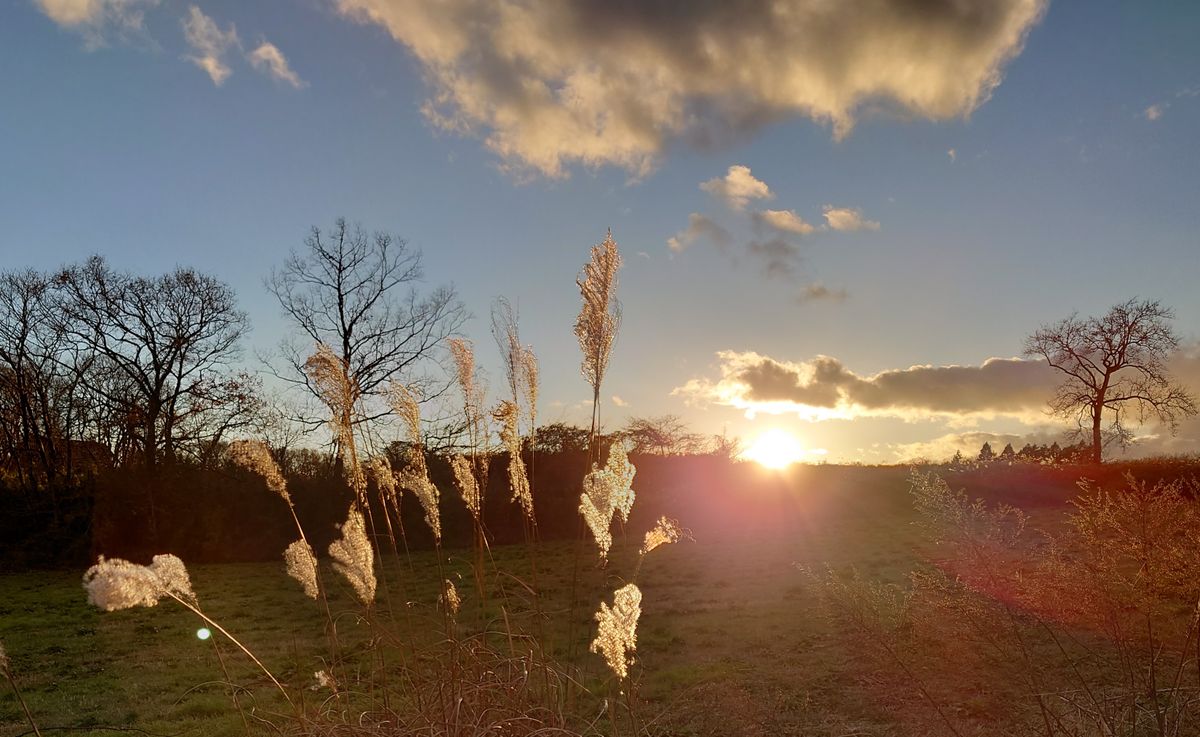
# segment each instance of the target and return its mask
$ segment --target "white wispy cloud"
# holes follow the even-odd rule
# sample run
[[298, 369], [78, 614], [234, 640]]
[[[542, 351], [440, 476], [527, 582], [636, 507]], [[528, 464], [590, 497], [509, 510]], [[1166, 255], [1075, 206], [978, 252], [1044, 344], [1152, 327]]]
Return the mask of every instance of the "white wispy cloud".
[[774, 195], [767, 184], [753, 176], [749, 167], [742, 165], [731, 165], [724, 177], [715, 177], [700, 184], [700, 189], [721, 200], [731, 208], [737, 210], [744, 209], [751, 199], [772, 199]]
[[829, 228], [839, 231], [879, 230], [881, 226], [879, 222], [866, 219], [859, 208], [835, 207], [827, 204], [823, 209], [823, 215]]
[[293, 87], [299, 89], [307, 86], [306, 82], [300, 78], [292, 68], [283, 53], [273, 44], [264, 40], [252, 51], [247, 56], [253, 68]]
[[1168, 105], [1164, 103], [1159, 103], [1148, 106], [1143, 112], [1143, 116], [1150, 121], [1155, 121], [1161, 118], [1164, 114]]
[[383, 27], [418, 60], [432, 89], [423, 111], [436, 126], [480, 136], [507, 166], [563, 177], [571, 165], [616, 165], [639, 177], [653, 169], [663, 151], [675, 141], [710, 146], [734, 139], [778, 120], [803, 117], [831, 126], [836, 137], [848, 134], [863, 108], [881, 101], [907, 114], [937, 121], [967, 116], [986, 100], [1001, 81], [1004, 65], [1021, 51], [1027, 33], [1043, 14], [1046, 0], [995, 0], [991, 2], [898, 3], [875, 0], [793, 0], [728, 3], [602, 2], [598, 0], [335, 0], [339, 11], [351, 18]]
[[189, 7], [188, 13], [182, 21], [182, 25], [187, 42], [193, 52], [184, 57], [207, 73], [216, 86], [221, 86], [230, 75], [232, 71], [222, 58], [230, 48], [241, 46], [234, 24], [230, 24], [228, 30], [222, 31], [213, 19], [203, 13], [196, 5]]
[[699, 213], [690, 213], [688, 227], [667, 239], [668, 248], [673, 252], [679, 253], [685, 250], [698, 240], [706, 237], [722, 248], [730, 244], [732, 237], [727, 230], [706, 215]]
[[34, 0], [37, 7], [48, 17], [58, 25], [81, 34], [88, 48], [95, 48], [105, 45], [110, 35], [126, 38], [143, 35], [145, 30], [144, 18], [146, 10], [157, 6], [160, 0]]
[[628, 407], [629, 403], [618, 395], [613, 394], [611, 399], [614, 405], [618, 407]]
[[794, 210], [769, 210], [756, 211], [753, 215], [753, 219], [756, 226], [770, 228], [780, 232], [798, 235], [807, 235], [815, 231], [815, 227], [798, 216]]

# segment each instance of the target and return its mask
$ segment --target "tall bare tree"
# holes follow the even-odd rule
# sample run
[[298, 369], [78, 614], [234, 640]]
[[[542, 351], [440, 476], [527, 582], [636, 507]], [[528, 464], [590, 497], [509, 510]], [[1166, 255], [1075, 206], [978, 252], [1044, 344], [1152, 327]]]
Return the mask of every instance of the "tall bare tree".
[[101, 257], [93, 257], [83, 264], [63, 269], [55, 279], [62, 295], [53, 309], [56, 328], [91, 354], [91, 360], [79, 367], [84, 382], [110, 415], [124, 418], [129, 439], [147, 468], [174, 461], [183, 446], [216, 438], [247, 420], [257, 404], [253, 379], [233, 372], [230, 364], [239, 356], [239, 342], [248, 324], [231, 288], [212, 277], [183, 267], [157, 277], [141, 277], [113, 270]]
[[[304, 339], [285, 341], [281, 348], [284, 365], [274, 367], [280, 378], [305, 387], [319, 400], [320, 394], [303, 369], [315, 344], [328, 345], [347, 366], [348, 379], [364, 400], [384, 399], [390, 379], [395, 378], [427, 398], [437, 395], [448, 386], [425, 368], [436, 359], [445, 339], [456, 333], [467, 316], [452, 286], [439, 286], [424, 294], [417, 289], [423, 277], [421, 253], [393, 235], [381, 232], [370, 234], [340, 217], [327, 233], [314, 226], [302, 249], [292, 252], [286, 262], [267, 279], [267, 287]], [[356, 415], [355, 422], [371, 422], [392, 413], [387, 401], [375, 401]], [[324, 420], [303, 417], [314, 424]]]
[[1125, 417], [1129, 410], [1135, 411], [1140, 422], [1152, 415], [1175, 431], [1180, 419], [1197, 413], [1194, 395], [1171, 376], [1166, 363], [1179, 345], [1179, 339], [1169, 323], [1174, 317], [1173, 311], [1156, 301], [1132, 299], [1113, 307], [1102, 317], [1081, 318], [1074, 315], [1040, 329], [1026, 340], [1025, 355], [1043, 358], [1052, 367], [1065, 375], [1049, 405], [1052, 413], [1076, 420], [1082, 433], [1090, 428], [1092, 461], [1100, 464], [1105, 434], [1123, 444], [1132, 437]]

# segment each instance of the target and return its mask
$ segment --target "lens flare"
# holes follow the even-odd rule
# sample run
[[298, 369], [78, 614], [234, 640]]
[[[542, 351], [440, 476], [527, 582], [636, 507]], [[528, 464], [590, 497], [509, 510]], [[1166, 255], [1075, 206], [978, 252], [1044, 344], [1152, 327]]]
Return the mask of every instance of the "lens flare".
[[203, 641], [208, 640], [211, 636], [211, 631], [207, 628], [199, 628], [196, 633], [197, 638]]

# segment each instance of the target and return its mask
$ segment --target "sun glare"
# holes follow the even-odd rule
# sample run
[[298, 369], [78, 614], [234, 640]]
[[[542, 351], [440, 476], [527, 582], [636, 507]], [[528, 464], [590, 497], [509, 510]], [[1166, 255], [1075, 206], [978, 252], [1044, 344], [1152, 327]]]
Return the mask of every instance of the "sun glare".
[[742, 458], [752, 460], [767, 468], [774, 469], [782, 469], [803, 459], [805, 451], [799, 439], [791, 433], [783, 429], [775, 428], [767, 431], [758, 436], [750, 446], [741, 454]]

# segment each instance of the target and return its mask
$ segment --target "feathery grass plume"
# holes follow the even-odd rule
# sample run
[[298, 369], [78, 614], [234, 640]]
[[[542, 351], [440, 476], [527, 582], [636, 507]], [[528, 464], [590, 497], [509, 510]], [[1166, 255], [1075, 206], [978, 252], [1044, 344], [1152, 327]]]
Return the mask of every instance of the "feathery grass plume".
[[150, 566], [138, 565], [122, 559], [106, 559], [100, 555], [98, 562], [87, 570], [83, 578], [83, 585], [88, 594], [89, 603], [105, 611], [113, 611], [140, 606], [155, 606], [162, 597], [172, 595], [188, 601], [195, 601], [195, 597], [186, 568], [181, 560], [172, 554], [155, 555]]
[[445, 579], [443, 583], [443, 590], [438, 599], [439, 603], [453, 616], [457, 615], [461, 605], [461, 599], [457, 591], [455, 584], [449, 579]]
[[480, 497], [479, 488], [471, 467], [471, 462], [466, 456], [459, 454], [451, 457], [451, 466], [457, 487], [468, 510], [477, 521], [480, 513]]
[[334, 568], [349, 581], [360, 601], [365, 605], [370, 605], [374, 599], [376, 587], [376, 581], [374, 573], [374, 554], [367, 534], [363, 515], [352, 505], [346, 520], [340, 527], [342, 537], [330, 544], [329, 553], [334, 561]]
[[653, 529], [646, 533], [643, 545], [639, 552], [644, 556], [661, 545], [675, 543], [683, 536], [677, 521], [662, 515]]
[[500, 437], [509, 456], [508, 474], [509, 485], [513, 500], [519, 504], [527, 518], [532, 521], [534, 517], [533, 499], [524, 461], [521, 454], [521, 440], [517, 424], [519, 412], [517, 405], [510, 400], [502, 400], [492, 414], [501, 424]]
[[284, 554], [287, 574], [300, 583], [306, 596], [315, 600], [319, 594], [319, 589], [317, 571], [317, 560], [311, 547], [305, 540], [296, 540], [287, 547]]
[[237, 465], [262, 477], [269, 489], [282, 497], [289, 506], [294, 506], [287, 488], [287, 482], [265, 443], [257, 440], [237, 440], [229, 445], [229, 458]]
[[348, 483], [361, 503], [366, 503], [366, 480], [357, 456], [353, 430], [353, 410], [359, 394], [356, 384], [350, 377], [347, 364], [323, 343], [318, 343], [316, 350], [304, 363], [305, 374], [331, 412], [330, 424], [333, 430]]
[[[440, 542], [441, 536], [439, 505], [440, 492], [429, 478], [427, 473], [417, 473], [411, 467], [398, 474], [397, 481], [400, 487], [414, 494], [418, 499], [425, 513], [425, 521], [430, 528], [436, 541]], [[410, 451], [410, 457], [414, 453]]]
[[579, 510], [599, 549], [600, 560], [605, 561], [612, 542], [610, 528], [613, 509], [611, 501], [611, 491], [604, 471], [594, 468], [584, 479]]
[[337, 691], [337, 682], [326, 670], [314, 671], [314, 679], [316, 683], [310, 689], [314, 691], [327, 688], [335, 692]]
[[408, 442], [414, 446], [423, 446], [423, 438], [421, 428], [420, 406], [417, 399], [409, 388], [400, 382], [393, 380], [389, 383], [388, 396], [390, 405], [393, 410], [403, 421]]
[[598, 633], [590, 648], [591, 652], [601, 654], [610, 668], [619, 679], [624, 680], [628, 675], [628, 668], [632, 661], [631, 653], [636, 652], [636, 630], [641, 611], [640, 605], [642, 596], [638, 587], [631, 583], [615, 591], [613, 605], [610, 609], [606, 603], [602, 602], [595, 618], [598, 623]]
[[424, 453], [419, 404], [409, 388], [398, 382], [392, 380], [388, 394], [392, 408], [401, 418], [405, 426], [408, 443], [404, 458], [404, 469], [395, 477], [400, 489], [409, 491], [417, 497], [425, 512], [425, 520], [439, 543], [441, 538], [440, 515], [438, 506], [440, 494], [437, 488], [430, 480]]
[[537, 357], [531, 347], [525, 345], [521, 352], [521, 361], [525, 378], [526, 400], [529, 408], [530, 434], [531, 438], [536, 435], [537, 423], [537, 404], [539, 393], [540, 370]]
[[367, 471], [376, 484], [382, 496], [387, 499], [394, 500], [397, 492], [397, 481], [390, 464], [386, 457], [380, 455], [376, 455], [369, 458], [367, 464]]
[[611, 489], [611, 499], [615, 511], [619, 511], [624, 522], [628, 521], [636, 495], [632, 487], [632, 483], [637, 469], [629, 462], [626, 449], [623, 443], [617, 442], [610, 448], [605, 471], [609, 478]]
[[455, 366], [457, 381], [463, 397], [465, 418], [473, 447], [482, 441], [485, 435], [483, 431], [483, 397], [484, 389], [479, 380], [477, 373], [473, 347], [470, 341], [460, 338], [451, 338], [448, 342]]
[[581, 373], [593, 389], [594, 398], [591, 434], [594, 438], [598, 430], [597, 415], [600, 389], [619, 327], [621, 314], [620, 306], [616, 298], [617, 272], [621, 264], [619, 252], [610, 230], [603, 243], [592, 247], [590, 260], [584, 267], [577, 281], [583, 305], [573, 328], [582, 352]]
[[619, 511], [626, 522], [636, 496], [631, 486], [636, 469], [629, 461], [623, 445], [616, 442], [610, 449], [606, 465], [603, 469], [594, 467], [584, 479], [579, 509], [598, 546], [601, 560], [605, 562], [612, 542], [610, 528], [614, 514]]

